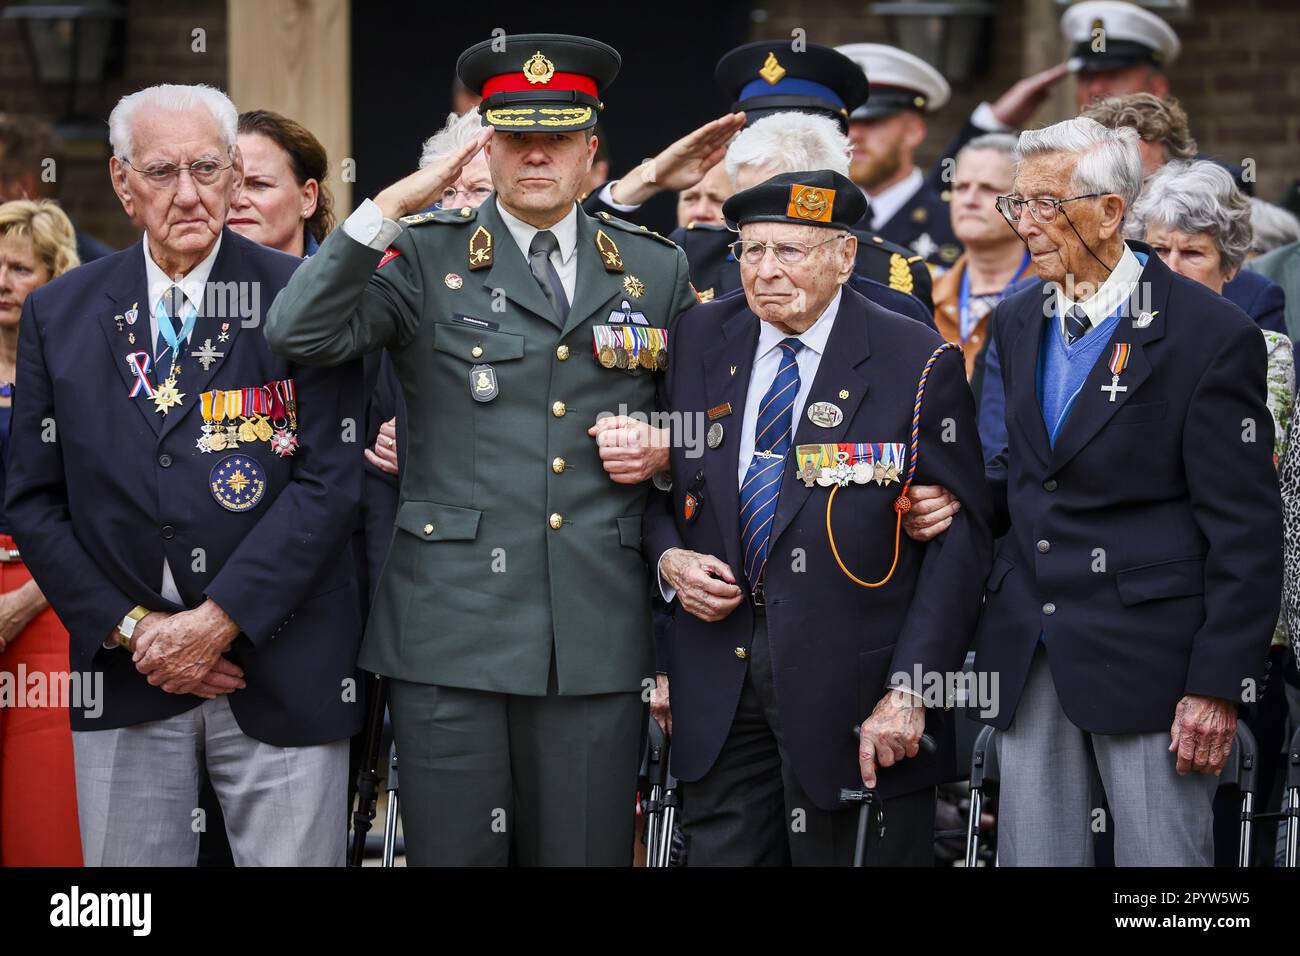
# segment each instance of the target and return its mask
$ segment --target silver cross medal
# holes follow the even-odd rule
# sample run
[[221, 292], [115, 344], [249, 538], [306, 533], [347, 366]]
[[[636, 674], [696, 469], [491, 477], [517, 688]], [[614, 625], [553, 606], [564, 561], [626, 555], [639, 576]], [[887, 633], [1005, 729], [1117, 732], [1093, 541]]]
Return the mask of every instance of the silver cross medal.
[[217, 351], [214, 347], [210, 338], [206, 338], [201, 348], [190, 353], [191, 357], [197, 358], [205, 372], [209, 370], [212, 363], [218, 359], [224, 357], [225, 353]]
[[1117, 392], [1127, 392], [1128, 387], [1119, 385], [1119, 375], [1112, 375], [1112, 384], [1100, 386], [1100, 390], [1109, 393], [1109, 403], [1115, 403]]

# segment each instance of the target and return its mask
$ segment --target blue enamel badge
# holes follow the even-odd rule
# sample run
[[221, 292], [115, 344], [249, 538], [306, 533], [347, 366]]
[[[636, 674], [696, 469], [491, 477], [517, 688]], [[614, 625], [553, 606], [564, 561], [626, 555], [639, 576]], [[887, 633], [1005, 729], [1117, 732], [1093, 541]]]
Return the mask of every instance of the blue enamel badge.
[[255, 507], [264, 497], [266, 488], [265, 471], [257, 460], [245, 454], [234, 454], [225, 457], [214, 466], [210, 474], [210, 488], [214, 498], [224, 508], [233, 512], [246, 512]]

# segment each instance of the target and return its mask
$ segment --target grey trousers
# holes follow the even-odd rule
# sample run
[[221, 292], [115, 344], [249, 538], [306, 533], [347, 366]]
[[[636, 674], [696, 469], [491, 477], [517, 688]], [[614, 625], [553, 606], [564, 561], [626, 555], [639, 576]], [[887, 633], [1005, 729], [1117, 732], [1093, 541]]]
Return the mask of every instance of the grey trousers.
[[85, 866], [195, 866], [200, 835], [207, 823], [199, 806], [200, 769], [205, 765], [221, 806], [235, 863], [241, 866], [341, 866], [345, 862], [349, 740], [304, 747], [278, 747], [250, 738], [239, 729], [225, 695], [176, 716], [129, 727], [73, 734], [78, 806]]
[[639, 743], [647, 712], [638, 692], [577, 696], [521, 696], [389, 679], [389, 703], [399, 760], [401, 812], [408, 863], [417, 866], [504, 866], [512, 861], [525, 866], [627, 866], [632, 864]]
[[[728, 738], [712, 768], [699, 781], [679, 783], [688, 866], [849, 866], [852, 862], [859, 815], [856, 806], [830, 812], [817, 807], [796, 779], [781, 730], [775, 698], [766, 617], [757, 616], [749, 658], [750, 662]], [[885, 800], [885, 835], [880, 835], [878, 818], [873, 814], [866, 846], [865, 866], [933, 866], [933, 836], [936, 796], [933, 786]]]
[[[998, 827], [998, 860], [1000, 866], [1093, 866], [1094, 835], [1103, 827], [1113, 828], [1116, 866], [1209, 866], [1213, 864], [1212, 802], [1220, 778], [1193, 772], [1181, 776], [1175, 771], [1176, 755], [1167, 751], [1171, 740], [1167, 732], [1120, 735], [1089, 734], [1072, 724], [1060, 706], [1048, 664], [1046, 650], [1039, 644], [1012, 725], [998, 737], [1001, 776]], [[1110, 808], [1108, 815], [1102, 808], [1103, 795]]]

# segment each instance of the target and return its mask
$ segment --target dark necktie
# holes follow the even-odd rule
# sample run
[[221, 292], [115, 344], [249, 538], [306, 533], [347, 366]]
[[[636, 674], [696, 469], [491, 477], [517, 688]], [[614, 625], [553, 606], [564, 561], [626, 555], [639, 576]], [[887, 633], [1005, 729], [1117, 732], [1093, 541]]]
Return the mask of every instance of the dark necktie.
[[1065, 318], [1066, 345], [1072, 345], [1086, 333], [1091, 326], [1086, 311], [1080, 306], [1076, 305], [1067, 310]]
[[791, 444], [793, 425], [793, 407], [801, 384], [796, 354], [804, 347], [798, 338], [787, 338], [777, 345], [781, 352], [778, 370], [761, 401], [755, 425], [754, 452], [740, 490], [741, 507], [739, 513], [744, 570], [751, 589], [760, 583], [766, 561], [784, 466]]
[[550, 259], [550, 255], [559, 249], [558, 241], [553, 233], [547, 230], [537, 232], [530, 245], [529, 254], [529, 269], [561, 321], [566, 321], [570, 310], [570, 305], [558, 273]]

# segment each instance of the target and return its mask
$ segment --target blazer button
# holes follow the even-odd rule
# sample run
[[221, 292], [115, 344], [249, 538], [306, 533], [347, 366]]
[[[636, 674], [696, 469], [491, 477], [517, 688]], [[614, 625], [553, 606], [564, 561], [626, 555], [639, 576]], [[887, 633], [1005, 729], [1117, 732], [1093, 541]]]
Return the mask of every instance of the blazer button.
[[561, 361], [567, 360], [570, 356], [570, 348], [566, 345], [562, 344], [557, 347], [556, 352], [557, 359]]
[[554, 473], [558, 475], [563, 473], [566, 468], [566, 461], [561, 457], [556, 457], [553, 461], [551, 466]]
[[1042, 605], [1042, 613], [1045, 615], [1051, 615], [1055, 613], [1056, 607], [1053, 603], [1049, 602]]
[[172, 464], [172, 457], [168, 454], [165, 453], [159, 456], [158, 461], [160, 466], [166, 468], [170, 467]]
[[1059, 485], [1055, 479], [1048, 479], [1043, 482], [1043, 489], [1049, 492], [1055, 491]]
[[471, 355], [473, 358], [477, 358], [481, 357], [483, 353], [483, 348], [479, 345], [475, 345], [471, 350]]
[[423, 533], [427, 536], [432, 534], [434, 530], [434, 525], [431, 523], [426, 523], [423, 528]]
[[558, 418], [563, 417], [566, 413], [567, 408], [563, 401], [556, 401], [552, 406], [552, 412], [553, 416]]
[[1041, 553], [1048, 553], [1051, 547], [1050, 542], [1044, 539], [1037, 542], [1037, 550]]
[[736, 657], [741, 660], [745, 660], [748, 656], [747, 649], [743, 647], [735, 647], [734, 652]]
[[563, 521], [562, 515], [558, 513], [552, 513], [549, 518], [549, 525], [551, 529], [558, 530], [562, 527]]
[[175, 530], [173, 526], [169, 525], [164, 525], [161, 529], [161, 536], [165, 539], [171, 540], [175, 535]]

